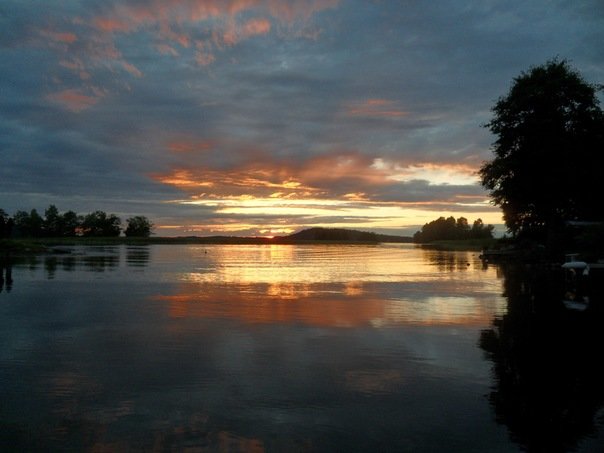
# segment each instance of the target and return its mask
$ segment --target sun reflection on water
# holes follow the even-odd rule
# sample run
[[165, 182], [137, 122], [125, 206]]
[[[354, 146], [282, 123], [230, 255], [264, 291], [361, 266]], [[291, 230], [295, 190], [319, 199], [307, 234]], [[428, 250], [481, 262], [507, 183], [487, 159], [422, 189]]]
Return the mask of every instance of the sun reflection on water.
[[155, 295], [154, 300], [166, 302], [170, 318], [226, 318], [247, 323], [300, 323], [320, 326], [343, 327], [369, 326], [384, 327], [406, 324], [421, 325], [484, 325], [503, 310], [499, 286], [492, 283], [497, 280], [494, 269], [484, 269], [478, 259], [469, 252], [447, 253], [417, 251], [411, 246], [333, 246], [311, 245], [305, 246], [274, 245], [270, 246], [222, 246], [191, 249], [197, 264], [195, 270], [180, 273], [175, 293]]

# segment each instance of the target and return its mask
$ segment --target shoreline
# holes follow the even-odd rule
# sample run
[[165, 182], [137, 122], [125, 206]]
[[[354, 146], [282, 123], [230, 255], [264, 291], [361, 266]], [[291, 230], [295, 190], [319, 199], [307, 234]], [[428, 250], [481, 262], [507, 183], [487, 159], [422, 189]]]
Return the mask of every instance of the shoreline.
[[11, 256], [49, 254], [63, 254], [70, 253], [70, 251], [59, 247], [82, 246], [114, 246], [123, 245], [136, 246], [159, 245], [320, 245], [339, 246], [362, 245], [395, 244], [408, 243], [420, 248], [448, 251], [479, 251], [485, 249], [485, 241], [468, 240], [448, 241], [438, 241], [431, 243], [418, 243], [399, 241], [372, 241], [350, 240], [304, 239], [281, 237], [268, 238], [262, 237], [211, 236], [205, 237], [191, 236], [179, 237], [75, 237], [53, 238], [17, 238], [0, 240], [0, 256], [7, 257]]

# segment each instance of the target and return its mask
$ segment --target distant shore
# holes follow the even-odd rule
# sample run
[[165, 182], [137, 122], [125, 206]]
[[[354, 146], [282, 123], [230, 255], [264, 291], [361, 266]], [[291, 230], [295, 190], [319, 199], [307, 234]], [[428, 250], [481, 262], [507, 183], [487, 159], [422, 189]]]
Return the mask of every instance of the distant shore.
[[[36, 254], [45, 253], [58, 253], [57, 247], [82, 246], [113, 246], [120, 245], [141, 246], [158, 244], [167, 245], [187, 244], [192, 245], [207, 245], [211, 244], [222, 245], [336, 245], [376, 245], [382, 243], [411, 243], [400, 241], [387, 241], [308, 239], [302, 239], [280, 236], [271, 238], [265, 237], [208, 236], [156, 237], [75, 237], [53, 238], [26, 238], [4, 239], [0, 240], [0, 255]], [[418, 247], [451, 251], [458, 250], [477, 251], [493, 245], [496, 240], [457, 240], [453, 241], [439, 241], [423, 244], [414, 244]]]

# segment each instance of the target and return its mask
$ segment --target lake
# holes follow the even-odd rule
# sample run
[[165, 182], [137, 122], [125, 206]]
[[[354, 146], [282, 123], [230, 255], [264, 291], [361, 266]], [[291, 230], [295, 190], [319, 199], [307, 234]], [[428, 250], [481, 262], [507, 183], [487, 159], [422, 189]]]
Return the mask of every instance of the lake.
[[382, 245], [176, 245], [76, 247], [68, 254], [21, 258], [2, 263], [0, 285], [0, 450], [28, 451], [372, 451], [425, 452], [604, 451], [604, 373], [600, 368], [604, 338], [602, 304], [592, 299], [583, 311], [564, 306], [561, 279], [556, 272], [509, 265], [485, 265], [475, 252], [446, 252], [386, 244]]

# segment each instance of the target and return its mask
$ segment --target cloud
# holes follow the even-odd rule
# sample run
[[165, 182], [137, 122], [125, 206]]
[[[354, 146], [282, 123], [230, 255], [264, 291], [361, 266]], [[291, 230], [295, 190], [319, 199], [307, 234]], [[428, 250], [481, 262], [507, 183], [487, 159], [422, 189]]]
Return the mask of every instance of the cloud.
[[399, 118], [407, 116], [409, 113], [398, 108], [396, 102], [394, 101], [383, 99], [370, 99], [363, 102], [357, 103], [353, 103], [347, 106], [346, 110], [346, 114], [350, 116], [370, 117]]
[[453, 0], [441, 3], [296, 0], [176, 0], [156, 1], [124, 0], [59, 2], [52, 8], [35, 8], [31, 2], [7, 1], [0, 6], [0, 150], [0, 201], [3, 209], [44, 208], [50, 203], [86, 211], [87, 205], [127, 212], [135, 207], [148, 214], [159, 225], [244, 234], [267, 229], [296, 228], [314, 224], [394, 229], [410, 224], [422, 224], [447, 213], [497, 216], [472, 172], [491, 156], [489, 148], [494, 139], [481, 125], [489, 121], [492, 106], [519, 73], [556, 55], [569, 59], [590, 83], [602, 81], [604, 31], [601, 1], [582, 0], [571, 8], [553, 2], [492, 2], [469, 6]]
[[159, 53], [166, 55], [170, 55], [176, 57], [180, 55], [178, 51], [173, 47], [167, 44], [166, 44], [161, 43], [156, 45], [156, 48]]
[[204, 153], [212, 149], [215, 145], [214, 141], [208, 140], [203, 140], [181, 139], [182, 140], [172, 141], [168, 143], [167, 148], [170, 152], [175, 153], [197, 153], [201, 152]]
[[71, 44], [77, 41], [77, 37], [75, 33], [69, 32], [59, 32], [51, 30], [41, 30], [40, 33], [43, 37], [54, 41], [63, 43], [67, 44]]
[[[114, 3], [104, 7], [99, 15], [91, 18], [89, 22], [96, 30], [111, 35], [128, 34], [144, 30], [155, 32], [156, 38], [169, 41], [161, 44], [174, 43], [186, 48], [196, 41], [219, 49], [224, 46], [233, 46], [243, 40], [268, 33], [272, 30], [271, 19], [291, 27], [297, 22], [307, 22], [313, 14], [335, 7], [339, 2], [332, 0], [295, 0], [291, 1], [241, 0], [207, 0], [202, 2], [195, 0], [169, 0], [171, 1], [149, 3], [127, 2]], [[196, 60], [205, 66], [214, 60], [208, 56], [215, 54], [206, 49], [205, 56], [195, 55]], [[247, 19], [241, 17], [250, 14], [258, 16]], [[201, 36], [198, 30], [201, 26], [202, 31]], [[209, 38], [202, 38], [204, 34]]]
[[[466, 165], [449, 165], [419, 164], [405, 167], [356, 152], [336, 152], [304, 159], [290, 160], [280, 160], [257, 153], [254, 159], [235, 165], [212, 168], [206, 164], [202, 167], [179, 167], [163, 173], [151, 174], [153, 180], [177, 188], [189, 195], [191, 203], [210, 204], [249, 202], [253, 204], [263, 200], [274, 207], [278, 201], [290, 207], [299, 204], [312, 204], [314, 199], [324, 205], [335, 206], [341, 202], [347, 205], [355, 202], [383, 204], [399, 203], [420, 206], [428, 202], [439, 203], [463, 204], [466, 208], [476, 203], [482, 204], [487, 197], [477, 183], [476, 169]], [[190, 153], [195, 145], [185, 142], [174, 147]]]
[[49, 94], [47, 98], [52, 101], [73, 112], [78, 113], [95, 105], [102, 97], [98, 92], [94, 94], [84, 94], [81, 90], [73, 89], [67, 89], [56, 93]]

